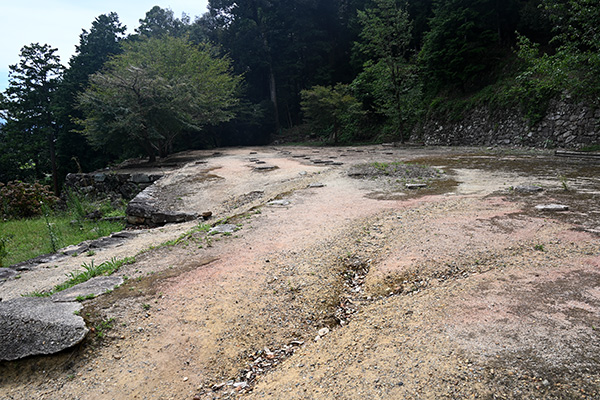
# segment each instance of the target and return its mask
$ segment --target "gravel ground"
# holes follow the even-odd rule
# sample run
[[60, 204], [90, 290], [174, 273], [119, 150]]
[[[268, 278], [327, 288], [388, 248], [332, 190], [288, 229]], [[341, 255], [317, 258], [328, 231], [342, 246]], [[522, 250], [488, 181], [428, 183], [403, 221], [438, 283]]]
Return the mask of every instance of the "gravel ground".
[[[600, 168], [596, 165], [555, 159], [546, 153], [436, 148], [395, 148], [374, 146], [359, 148], [320, 148], [228, 149], [213, 157], [197, 152], [206, 164], [189, 163], [159, 182], [163, 204], [180, 211], [213, 211], [216, 219], [227, 218], [240, 229], [230, 235], [207, 235], [199, 230], [178, 241], [183, 226], [160, 227], [161, 237], [172, 242], [138, 254], [137, 262], [118, 272], [130, 278], [113, 293], [85, 301], [83, 313], [93, 331], [82, 345], [61, 354], [0, 364], [0, 399], [174, 399], [277, 398], [288, 399], [429, 398], [592, 399], [600, 397], [598, 350], [600, 346], [600, 240], [595, 230], [600, 227]], [[426, 188], [410, 189], [389, 183], [389, 176], [349, 177], [357, 165], [415, 161], [446, 173], [425, 176]], [[40, 286], [35, 274], [24, 274], [18, 282], [5, 282], [0, 290], [15, 293]], [[570, 211], [557, 214], [536, 212], [534, 205], [557, 202], [570, 205]], [[152, 230], [127, 242], [134, 253], [150, 246], [139, 238], [152, 237]], [[514, 187], [525, 184], [539, 184], [545, 191], [530, 194], [517, 192]], [[278, 168], [258, 172], [254, 158]]]

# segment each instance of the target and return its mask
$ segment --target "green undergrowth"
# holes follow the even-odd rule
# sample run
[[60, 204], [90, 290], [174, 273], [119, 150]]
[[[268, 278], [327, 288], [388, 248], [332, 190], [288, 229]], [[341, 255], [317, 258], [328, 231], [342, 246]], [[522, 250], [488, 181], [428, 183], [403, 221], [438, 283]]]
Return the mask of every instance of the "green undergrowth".
[[0, 239], [4, 244], [5, 254], [0, 262], [0, 266], [7, 266], [31, 259], [44, 254], [52, 253], [60, 248], [109, 235], [124, 228], [124, 221], [100, 221], [82, 220], [74, 223], [73, 216], [66, 214], [49, 215], [47, 219], [43, 217], [0, 222]]
[[[125, 204], [113, 204], [109, 201], [94, 202], [73, 194], [68, 194], [67, 199], [62, 208], [56, 207], [52, 209], [44, 203], [41, 204], [40, 215], [24, 218], [5, 218], [0, 221], [0, 267], [4, 267], [28, 260], [44, 254], [54, 253], [62, 248], [80, 243], [87, 240], [94, 240], [124, 229], [125, 225], [124, 218], [106, 219], [106, 217], [124, 217]], [[87, 217], [93, 212], [97, 218], [91, 219]]]
[[586, 146], [580, 149], [581, 151], [586, 152], [600, 152], [600, 144], [594, 144], [596, 145], [592, 145]]
[[442, 172], [432, 167], [415, 163], [391, 162], [374, 162], [354, 166], [350, 171], [349, 175], [356, 178], [368, 179], [387, 178], [393, 178], [402, 183], [411, 183], [428, 181], [434, 179], [438, 179], [444, 176]]

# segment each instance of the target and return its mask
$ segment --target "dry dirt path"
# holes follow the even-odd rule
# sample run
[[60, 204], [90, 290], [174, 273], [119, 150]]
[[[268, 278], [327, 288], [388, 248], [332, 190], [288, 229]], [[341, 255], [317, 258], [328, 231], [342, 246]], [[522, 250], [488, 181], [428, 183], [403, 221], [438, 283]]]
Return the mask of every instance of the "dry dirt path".
[[[215, 219], [227, 218], [240, 229], [230, 236], [194, 234], [175, 242], [183, 233], [192, 230], [197, 222], [148, 230], [118, 247], [97, 252], [98, 262], [116, 254], [132, 256], [151, 246], [157, 247], [137, 255], [137, 261], [118, 272], [130, 279], [114, 292], [85, 302], [83, 314], [94, 330], [82, 345], [62, 354], [0, 364], [0, 399], [212, 399], [217, 398], [314, 399], [599, 398], [600, 390], [600, 238], [593, 232], [600, 229], [600, 169], [597, 165], [554, 159], [551, 155], [495, 153], [471, 149], [400, 149], [375, 146], [362, 148], [287, 148], [227, 149], [217, 156], [199, 152], [187, 155], [197, 159], [159, 181], [162, 205], [177, 211], [197, 212], [212, 211]], [[347, 172], [355, 164], [414, 160], [446, 170], [449, 179], [412, 193], [389, 179], [354, 179]], [[2, 296], [53, 287], [55, 280], [81, 265], [78, 257], [51, 268], [43, 266], [1, 286]], [[567, 203], [572, 211], [558, 215], [535, 212], [535, 204]], [[540, 193], [523, 195], [509, 188], [523, 184], [539, 184], [546, 189]], [[254, 170], [255, 158], [279, 168], [261, 172]], [[312, 164], [316, 159], [340, 161], [343, 165]], [[169, 246], [157, 246], [170, 239]]]

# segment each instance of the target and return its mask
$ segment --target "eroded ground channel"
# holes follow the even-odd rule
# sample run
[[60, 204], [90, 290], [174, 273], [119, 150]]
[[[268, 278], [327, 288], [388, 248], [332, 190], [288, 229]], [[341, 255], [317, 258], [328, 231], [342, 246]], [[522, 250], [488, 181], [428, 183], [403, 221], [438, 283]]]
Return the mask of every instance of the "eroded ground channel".
[[[0, 399], [217, 399], [234, 398], [297, 399], [429, 399], [449, 398], [528, 399], [600, 398], [600, 166], [588, 160], [560, 159], [546, 152], [460, 148], [404, 148], [373, 146], [324, 148], [289, 147], [224, 149], [220, 152], [189, 152], [185, 166], [167, 171], [154, 187], [158, 202], [166, 211], [195, 213], [212, 212], [212, 218], [138, 231], [119, 246], [98, 250], [94, 256], [96, 263], [115, 257], [136, 256], [136, 262], [122, 267], [116, 274], [127, 278], [122, 286], [108, 294], [83, 301], [82, 315], [91, 331], [83, 343], [59, 354], [0, 363]], [[87, 260], [83, 255], [40, 266], [0, 285], [1, 298], [10, 299], [34, 291], [49, 290]], [[225, 223], [235, 227], [231, 234], [208, 234], [209, 227]], [[545, 211], [537, 207], [552, 204], [568, 206], [567, 211]]]

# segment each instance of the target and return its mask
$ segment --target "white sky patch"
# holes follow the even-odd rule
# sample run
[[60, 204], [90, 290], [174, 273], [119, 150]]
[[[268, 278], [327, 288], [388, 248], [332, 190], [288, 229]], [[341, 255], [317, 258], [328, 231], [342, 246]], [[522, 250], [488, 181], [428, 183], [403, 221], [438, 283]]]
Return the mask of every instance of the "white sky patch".
[[139, 20], [145, 17], [146, 12], [156, 5], [173, 11], [175, 17], [181, 18], [183, 12], [190, 16], [192, 21], [206, 12], [208, 0], [0, 0], [0, 91], [4, 91], [8, 85], [8, 78], [9, 66], [19, 62], [19, 54], [22, 47], [34, 43], [47, 44], [58, 49], [57, 53], [60, 57], [62, 63], [66, 65], [75, 51], [75, 47], [79, 42], [79, 36], [83, 29], [89, 31], [92, 23], [97, 16], [111, 12], [116, 12], [121, 23], [127, 26], [127, 32], [132, 34], [139, 24]]

